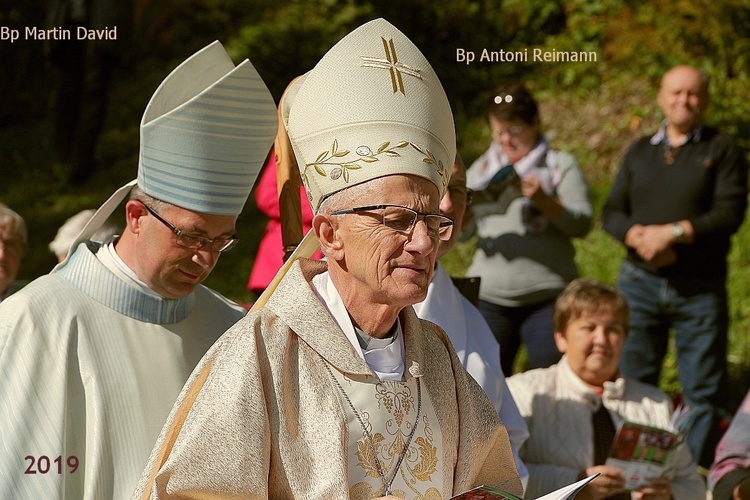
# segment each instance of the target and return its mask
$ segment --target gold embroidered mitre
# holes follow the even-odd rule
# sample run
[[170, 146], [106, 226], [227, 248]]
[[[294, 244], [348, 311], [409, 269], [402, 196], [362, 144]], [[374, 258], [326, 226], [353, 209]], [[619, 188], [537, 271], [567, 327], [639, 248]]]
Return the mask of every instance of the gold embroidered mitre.
[[403, 33], [383, 19], [377, 19], [357, 28], [331, 48], [313, 69], [295, 83], [294, 88], [286, 93], [282, 104], [283, 118], [313, 210], [317, 211], [321, 202], [326, 196], [351, 186], [388, 175], [411, 174], [429, 179], [437, 185], [441, 198], [445, 190], [456, 153], [454, 122], [448, 99], [436, 74], [422, 53]]

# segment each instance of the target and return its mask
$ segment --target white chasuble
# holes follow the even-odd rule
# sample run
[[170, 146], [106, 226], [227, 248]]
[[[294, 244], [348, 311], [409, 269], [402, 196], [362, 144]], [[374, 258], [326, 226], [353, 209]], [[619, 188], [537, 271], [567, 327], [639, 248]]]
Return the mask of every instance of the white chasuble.
[[[348, 455], [349, 496], [352, 500], [372, 498], [385, 495], [384, 483], [378, 468], [378, 461], [387, 481], [391, 479], [397, 466], [398, 470], [391, 486], [392, 495], [406, 499], [441, 499], [450, 497], [453, 481], [453, 477], [444, 477], [443, 458], [440, 452], [443, 438], [429, 393], [422, 381], [419, 392], [417, 386], [417, 378], [411, 376], [406, 382], [392, 381], [355, 381], [332, 368], [331, 372], [347, 395], [340, 394], [342, 406], [346, 414], [349, 432]], [[410, 442], [409, 437], [416, 423], [416, 429]], [[408, 441], [408, 447], [404, 454], [404, 447]], [[364, 425], [370, 437], [363, 430]], [[353, 406], [358, 416], [351, 410]]]

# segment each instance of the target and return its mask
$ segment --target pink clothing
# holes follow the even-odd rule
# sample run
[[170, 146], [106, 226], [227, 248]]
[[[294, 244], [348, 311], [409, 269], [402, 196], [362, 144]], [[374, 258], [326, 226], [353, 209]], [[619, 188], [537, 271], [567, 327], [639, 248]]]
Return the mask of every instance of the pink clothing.
[[[281, 233], [280, 212], [276, 175], [276, 161], [274, 152], [272, 151], [255, 188], [255, 199], [258, 207], [269, 219], [262, 237], [248, 282], [247, 288], [252, 291], [261, 291], [265, 289], [283, 264], [283, 246]], [[311, 228], [313, 215], [310, 205], [307, 199], [304, 187], [300, 187], [302, 213], [303, 235]], [[319, 251], [313, 255], [313, 259], [321, 259], [322, 255]]]

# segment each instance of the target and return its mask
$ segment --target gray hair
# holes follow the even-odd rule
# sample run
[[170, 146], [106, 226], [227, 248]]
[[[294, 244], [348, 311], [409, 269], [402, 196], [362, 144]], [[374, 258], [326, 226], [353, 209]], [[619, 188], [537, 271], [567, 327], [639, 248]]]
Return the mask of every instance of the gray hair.
[[358, 200], [368, 196], [379, 189], [384, 181], [385, 177], [379, 177], [338, 191], [326, 197], [321, 203], [317, 213], [328, 214], [338, 210], [342, 210], [355, 207], [358, 202]]
[[19, 243], [22, 252], [25, 250], [28, 244], [28, 233], [26, 224], [23, 218], [17, 213], [5, 205], [0, 202], [0, 236], [4, 236], [9, 233], [13, 239]]
[[158, 199], [145, 193], [140, 187], [136, 185], [130, 192], [130, 200], [135, 200], [141, 202], [160, 213], [166, 209], [175, 206], [175, 205]]

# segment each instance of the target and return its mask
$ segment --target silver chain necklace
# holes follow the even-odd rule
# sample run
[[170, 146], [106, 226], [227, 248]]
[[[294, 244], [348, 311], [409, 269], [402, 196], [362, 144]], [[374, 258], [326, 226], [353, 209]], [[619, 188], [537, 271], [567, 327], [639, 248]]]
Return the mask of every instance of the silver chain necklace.
[[328, 363], [321, 357], [325, 367], [355, 416], [359, 422], [361, 426], [373, 455], [376, 467], [384, 486], [386, 496], [392, 494], [391, 487], [399, 471], [402, 462], [406, 455], [418, 424], [421, 412], [421, 390], [420, 379], [416, 377], [418, 403], [417, 404], [417, 413], [415, 421], [411, 431], [399, 456], [390, 479], [387, 478], [382, 465], [377, 455], [376, 449], [373, 443], [373, 439], [363, 421], [343, 387], [333, 373]]

